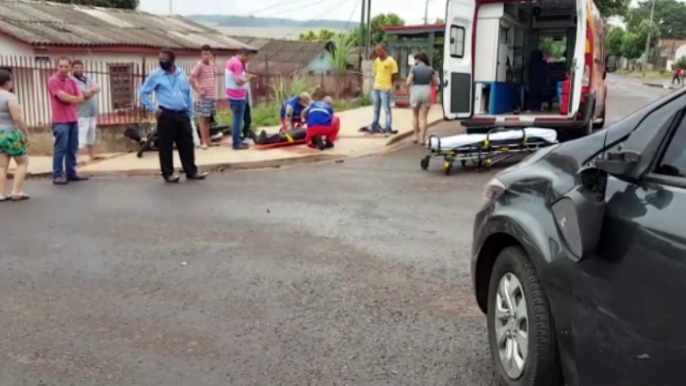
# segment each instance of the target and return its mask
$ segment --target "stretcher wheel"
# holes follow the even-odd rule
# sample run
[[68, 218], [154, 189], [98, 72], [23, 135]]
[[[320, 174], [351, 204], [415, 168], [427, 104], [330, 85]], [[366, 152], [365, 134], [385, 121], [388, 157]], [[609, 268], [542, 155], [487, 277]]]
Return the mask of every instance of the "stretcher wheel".
[[445, 175], [450, 175], [452, 172], [453, 166], [453, 162], [451, 161], [445, 161], [444, 164], [444, 169]]
[[420, 165], [423, 170], [427, 170], [429, 166], [430, 160], [431, 159], [427, 156], [423, 158], [422, 158], [420, 162]]

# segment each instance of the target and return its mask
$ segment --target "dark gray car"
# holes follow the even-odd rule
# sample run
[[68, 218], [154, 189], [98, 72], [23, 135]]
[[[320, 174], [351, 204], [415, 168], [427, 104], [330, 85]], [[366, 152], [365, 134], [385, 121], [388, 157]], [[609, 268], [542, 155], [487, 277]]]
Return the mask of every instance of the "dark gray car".
[[485, 188], [484, 205], [476, 217], [474, 227], [472, 271], [477, 302], [487, 316], [489, 340], [498, 379], [502, 385], [623, 385], [684, 385], [683, 366], [686, 362], [686, 308], [679, 299], [686, 294], [686, 92], [676, 92], [634, 113], [606, 130], [581, 139], [541, 150], [517, 165], [498, 174]]

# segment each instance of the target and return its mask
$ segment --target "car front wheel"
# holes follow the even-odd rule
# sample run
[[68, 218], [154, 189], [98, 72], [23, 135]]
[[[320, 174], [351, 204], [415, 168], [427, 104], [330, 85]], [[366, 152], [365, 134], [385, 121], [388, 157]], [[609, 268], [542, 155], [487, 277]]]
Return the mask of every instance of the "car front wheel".
[[554, 329], [548, 301], [536, 272], [525, 251], [519, 247], [508, 247], [499, 254], [495, 264], [489, 285], [488, 304], [488, 329], [491, 352], [494, 359], [496, 374], [500, 384], [510, 386], [545, 386], [561, 384], [561, 375]]

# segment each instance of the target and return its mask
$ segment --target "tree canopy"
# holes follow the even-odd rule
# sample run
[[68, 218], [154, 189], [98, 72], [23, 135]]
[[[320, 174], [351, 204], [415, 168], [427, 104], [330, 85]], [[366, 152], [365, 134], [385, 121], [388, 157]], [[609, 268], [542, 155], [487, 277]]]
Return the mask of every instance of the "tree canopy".
[[[654, 19], [660, 32], [660, 36], [664, 38], [686, 38], [686, 4], [676, 0], [661, 0], [655, 2]], [[631, 9], [628, 13], [625, 18], [628, 30], [635, 30], [645, 21], [649, 21], [651, 9], [651, 1], [644, 1], [639, 3], [637, 7]]]
[[[401, 26], [405, 25], [405, 21], [396, 14], [390, 13], [392, 14], [381, 14], [377, 15], [371, 19], [371, 44], [375, 45], [385, 41], [387, 37], [382, 27], [391, 26]], [[313, 31], [309, 31], [300, 35], [299, 39], [304, 41], [325, 40], [332, 40], [336, 36], [335, 32], [327, 29], [323, 29], [317, 32]], [[351, 31], [351, 37], [355, 45], [361, 45], [364, 41], [360, 35], [360, 28], [358, 27]]]
[[304, 41], [325, 41], [332, 40], [336, 36], [335, 32], [329, 29], [322, 29], [316, 33], [311, 30], [306, 33], [300, 34], [299, 40]]
[[620, 16], [624, 16], [628, 11], [631, 0], [594, 0], [599, 9], [601, 13], [604, 17], [608, 17], [617, 15]]
[[615, 27], [609, 33], [607, 39], [607, 49], [609, 53], [618, 57], [623, 56], [622, 47], [624, 39], [626, 32], [623, 28]]
[[139, 4], [139, 0], [51, 0], [58, 3], [83, 5], [101, 7], [133, 10], [137, 9]]

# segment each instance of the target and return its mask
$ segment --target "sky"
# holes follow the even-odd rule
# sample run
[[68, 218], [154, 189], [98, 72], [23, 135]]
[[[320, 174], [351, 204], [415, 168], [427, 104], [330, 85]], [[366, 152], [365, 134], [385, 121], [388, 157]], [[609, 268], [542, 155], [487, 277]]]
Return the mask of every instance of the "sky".
[[[148, 12], [168, 14], [171, 2], [173, 13], [182, 15], [195, 14], [228, 14], [248, 16], [252, 14], [256, 16], [289, 18], [299, 20], [317, 19], [352, 20], [358, 21], [360, 17], [361, 0], [201, 0], [140, 0], [140, 9]], [[424, 0], [372, 0], [372, 15], [383, 13], [395, 13], [405, 20], [407, 24], [418, 24], [423, 22], [425, 4]], [[429, 0], [429, 20], [433, 21], [437, 18], [444, 18], [445, 10], [445, 0]]]

